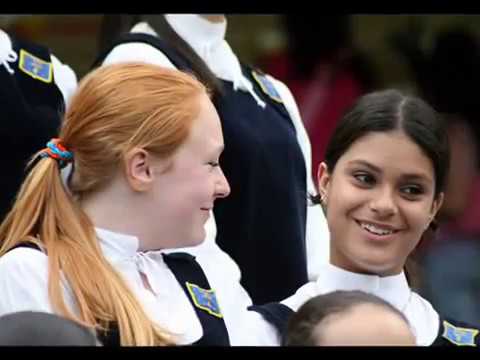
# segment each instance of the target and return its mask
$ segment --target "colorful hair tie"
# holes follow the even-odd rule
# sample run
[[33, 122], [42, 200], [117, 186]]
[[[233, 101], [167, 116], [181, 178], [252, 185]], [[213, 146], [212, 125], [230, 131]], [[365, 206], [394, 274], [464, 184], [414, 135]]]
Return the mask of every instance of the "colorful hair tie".
[[61, 169], [65, 167], [69, 163], [73, 160], [73, 153], [69, 151], [62, 145], [61, 140], [57, 138], [53, 138], [47, 143], [47, 147], [42, 150], [40, 154], [41, 157], [49, 157], [57, 160]]

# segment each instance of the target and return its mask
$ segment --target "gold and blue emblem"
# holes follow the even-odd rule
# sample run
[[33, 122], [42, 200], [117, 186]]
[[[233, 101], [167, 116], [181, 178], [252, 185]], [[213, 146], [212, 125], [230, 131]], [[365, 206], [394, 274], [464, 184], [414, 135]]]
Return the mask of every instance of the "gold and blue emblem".
[[279, 94], [271, 80], [269, 80], [265, 74], [262, 74], [254, 70], [252, 70], [252, 75], [255, 80], [256, 80], [263, 92], [269, 96], [270, 98], [279, 103], [283, 103], [283, 102]]
[[21, 70], [30, 76], [43, 82], [48, 83], [52, 82], [52, 75], [53, 69], [52, 64], [41, 59], [33, 55], [22, 49], [20, 50], [19, 69]]
[[459, 346], [477, 346], [475, 342], [475, 338], [480, 330], [475, 329], [458, 327], [455, 326], [446, 321], [443, 321], [444, 329], [442, 336], [451, 342]]
[[214, 290], [207, 290], [202, 288], [197, 285], [187, 282], [186, 281], [186, 285], [192, 299], [196, 307], [208, 312], [210, 314], [220, 318], [223, 318]]

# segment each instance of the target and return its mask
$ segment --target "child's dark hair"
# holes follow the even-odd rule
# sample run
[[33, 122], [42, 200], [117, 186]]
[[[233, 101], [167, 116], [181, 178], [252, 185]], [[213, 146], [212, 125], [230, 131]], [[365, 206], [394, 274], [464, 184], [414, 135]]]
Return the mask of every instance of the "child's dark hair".
[[[356, 140], [372, 132], [386, 132], [401, 129], [424, 153], [431, 161], [434, 169], [435, 187], [435, 198], [444, 190], [450, 162], [450, 151], [445, 122], [432, 107], [420, 98], [406, 95], [397, 90], [389, 89], [363, 95], [342, 118], [338, 124], [326, 148], [325, 162], [329, 173], [333, 172], [338, 161]], [[412, 285], [413, 272], [410, 265], [404, 268], [408, 283]], [[438, 226], [437, 219], [432, 219], [428, 231], [435, 231]], [[310, 197], [311, 202], [316, 205], [321, 203], [320, 195]]]
[[[435, 183], [435, 197], [444, 190], [450, 159], [449, 143], [444, 121], [429, 104], [417, 97], [407, 96], [396, 90], [384, 90], [371, 93], [361, 97], [343, 117], [338, 124], [326, 148], [325, 162], [330, 173], [332, 173], [339, 159], [350, 147], [358, 139], [371, 132], [386, 132], [401, 129], [425, 154], [431, 161], [434, 169]], [[319, 203], [319, 196], [311, 198], [314, 203]]]
[[336, 291], [322, 295], [316, 296], [305, 303], [300, 308], [290, 319], [287, 326], [287, 330], [282, 343], [285, 346], [315, 346], [319, 345], [314, 333], [317, 326], [329, 316], [351, 310], [353, 307], [364, 304], [370, 304], [380, 306], [396, 314], [408, 324], [408, 321], [403, 313], [389, 303], [374, 295], [360, 291], [355, 290], [353, 291]]

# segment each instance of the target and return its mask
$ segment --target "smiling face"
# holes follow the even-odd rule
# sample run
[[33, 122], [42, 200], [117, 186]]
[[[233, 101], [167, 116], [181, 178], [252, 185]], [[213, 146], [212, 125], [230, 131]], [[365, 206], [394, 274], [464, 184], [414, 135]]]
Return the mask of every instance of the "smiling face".
[[401, 273], [408, 256], [414, 249], [442, 203], [443, 193], [435, 197], [435, 176], [432, 162], [417, 145], [399, 129], [386, 132], [371, 132], [356, 140], [339, 159], [331, 174], [324, 163], [320, 165], [318, 174], [319, 188], [326, 206], [328, 223], [331, 235], [331, 263], [348, 271], [386, 276]]
[[216, 199], [222, 197], [228, 196], [230, 190], [229, 185], [219, 165], [219, 158], [224, 146], [222, 131], [218, 115], [212, 103], [206, 95], [202, 95], [199, 99], [200, 109], [197, 118], [193, 120], [193, 124], [186, 142], [179, 147], [172, 157], [167, 168], [158, 167], [155, 176], [155, 184], [149, 196], [151, 200], [149, 214], [152, 223], [163, 240], [163, 247], [172, 248], [198, 245], [204, 240], [205, 236], [204, 226]]

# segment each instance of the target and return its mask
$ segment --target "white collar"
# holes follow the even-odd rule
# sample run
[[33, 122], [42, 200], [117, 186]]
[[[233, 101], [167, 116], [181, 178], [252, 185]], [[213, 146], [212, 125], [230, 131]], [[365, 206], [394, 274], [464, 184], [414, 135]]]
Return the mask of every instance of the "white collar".
[[104, 229], [96, 227], [95, 230], [101, 247], [105, 257], [111, 260], [122, 260], [135, 257], [139, 251], [139, 240], [136, 236], [119, 233]]
[[[226, 21], [219, 23], [211, 23], [198, 15], [190, 14], [166, 14], [165, 19], [173, 29], [183, 40], [189, 44], [196, 53], [203, 60], [216, 76], [224, 80], [231, 81], [235, 81], [237, 70], [241, 75], [241, 68], [237, 58], [233, 53], [224, 39], [226, 28]], [[140, 22], [131, 29], [131, 32], [141, 32], [156, 36], [159, 34], [146, 22]]]
[[320, 273], [320, 275], [316, 282], [317, 289], [322, 293], [338, 290], [359, 290], [374, 294], [387, 301], [401, 311], [404, 311], [409, 302], [412, 293], [405, 276], [403, 272], [397, 275], [382, 277], [374, 275], [367, 275], [350, 272], [330, 264], [326, 264]]
[[438, 334], [439, 322], [439, 316], [430, 303], [414, 292], [410, 288], [403, 272], [397, 275], [385, 277], [370, 275], [365, 275], [347, 271], [330, 264], [324, 264], [319, 270], [319, 276], [315, 282], [310, 282], [301, 287], [296, 293], [281, 302], [296, 311], [307, 301], [313, 297], [339, 290], [360, 290], [377, 296], [388, 302], [399, 310], [407, 317], [417, 341], [417, 345], [428, 345], [432, 344]]
[[196, 52], [203, 59], [208, 56], [210, 52], [223, 45], [226, 32], [226, 28], [227, 24], [226, 20], [222, 22], [213, 23], [195, 14], [166, 14], [165, 18], [169, 24], [181, 38], [185, 40]]
[[[266, 105], [264, 101], [260, 99], [253, 89], [251, 82], [243, 75], [241, 66], [239, 60], [225, 40], [227, 21], [219, 23], [212, 23], [198, 15], [194, 14], [166, 14], [165, 19], [177, 34], [192, 47], [192, 48], [207, 65], [212, 72], [219, 78], [223, 80], [232, 82], [234, 90], [241, 90], [250, 93], [255, 99], [259, 106], [264, 108]], [[156, 36], [158, 36], [154, 29], [145, 22], [141, 22], [132, 28], [131, 32], [141, 32]]]
[[[120, 273], [129, 284], [135, 295], [149, 313], [152, 319], [159, 324], [166, 324], [169, 330], [178, 335], [181, 344], [191, 343], [199, 339], [202, 335], [202, 329], [200, 324], [196, 319], [192, 324], [192, 318], [195, 314], [177, 281], [160, 256], [153, 258], [148, 253], [139, 251], [139, 241], [138, 237], [96, 227], [95, 230], [104, 256]], [[147, 279], [151, 291], [146, 291], [138, 273], [142, 273]], [[154, 254], [162, 254], [160, 250]], [[189, 307], [186, 312], [185, 306]], [[152, 291], [155, 296], [151, 296]]]
[[135, 33], [145, 33], [154, 36], [158, 37], [158, 33], [146, 22], [140, 22], [136, 24], [135, 24], [131, 30], [130, 31], [130, 32]]
[[224, 38], [226, 33], [227, 20], [219, 23], [212, 23], [198, 15], [194, 14], [167, 14], [165, 17], [167, 21], [179, 36], [189, 44], [202, 59], [216, 76], [221, 79], [232, 82], [234, 90], [242, 90], [250, 93], [261, 107], [265, 107], [265, 103], [258, 96], [254, 91], [251, 82], [243, 75], [241, 66], [238, 59]]
[[205, 19], [195, 14], [168, 14], [164, 16], [168, 23], [181, 38], [190, 45], [216, 76], [224, 80], [238, 82], [241, 74], [241, 68], [238, 60], [224, 39], [226, 31], [226, 21], [219, 23], [212, 23]]

